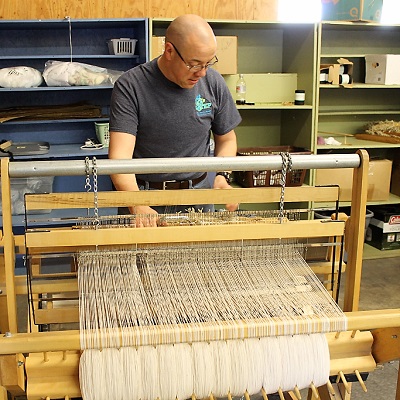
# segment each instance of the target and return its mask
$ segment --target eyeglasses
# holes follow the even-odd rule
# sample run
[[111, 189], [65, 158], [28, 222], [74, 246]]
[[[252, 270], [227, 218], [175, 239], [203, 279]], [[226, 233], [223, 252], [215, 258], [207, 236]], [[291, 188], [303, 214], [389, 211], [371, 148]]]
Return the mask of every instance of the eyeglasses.
[[176, 47], [172, 42], [169, 42], [173, 47], [180, 58], [185, 64], [185, 65], [189, 71], [196, 72], [198, 72], [204, 69], [208, 69], [210, 67], [214, 65], [218, 62], [218, 60], [217, 56], [214, 56], [214, 60], [203, 65], [199, 64], [191, 65], [187, 63], [186, 62]]

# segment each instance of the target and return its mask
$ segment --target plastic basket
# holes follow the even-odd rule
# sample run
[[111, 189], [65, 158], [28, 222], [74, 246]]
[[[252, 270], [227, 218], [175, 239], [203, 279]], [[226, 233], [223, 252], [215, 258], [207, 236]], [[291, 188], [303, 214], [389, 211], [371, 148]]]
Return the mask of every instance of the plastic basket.
[[[281, 186], [282, 170], [267, 170], [265, 171], [237, 171], [234, 175], [237, 183], [244, 187], [256, 187], [277, 186]], [[311, 154], [311, 152], [303, 148], [299, 148], [290, 146], [273, 146], [269, 147], [265, 147], [243, 148], [238, 150], [238, 156], [245, 156], [268, 155], [275, 155], [283, 152], [287, 152], [295, 154]], [[301, 186], [304, 181], [306, 173], [305, 169], [289, 170], [286, 176], [286, 186]]]
[[99, 142], [100, 143], [104, 145], [106, 147], [108, 147], [109, 143], [109, 123], [100, 123], [96, 122], [95, 125], [96, 136]]
[[112, 39], [108, 41], [109, 54], [113, 55], [132, 55], [135, 53], [135, 49], [137, 41], [137, 39], [124, 38], [121, 38], [117, 39]]

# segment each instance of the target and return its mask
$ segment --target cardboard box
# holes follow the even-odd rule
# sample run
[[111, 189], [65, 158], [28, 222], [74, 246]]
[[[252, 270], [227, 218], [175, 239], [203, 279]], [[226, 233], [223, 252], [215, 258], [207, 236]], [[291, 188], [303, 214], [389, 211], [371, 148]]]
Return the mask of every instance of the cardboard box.
[[354, 21], [375, 21], [379, 22], [381, 17], [383, 4], [383, 0], [321, 0], [322, 4], [322, 20], [333, 21], [341, 20]]
[[[392, 164], [392, 160], [383, 159], [381, 160], [371, 160], [369, 164], [368, 181], [368, 188], [367, 201], [384, 201], [388, 200], [390, 192], [390, 185]], [[339, 185], [340, 189], [340, 201], [350, 201], [352, 193], [353, 169], [342, 168], [338, 169], [318, 169], [316, 172], [316, 185]]]
[[152, 35], [151, 40], [150, 59], [152, 60], [160, 55], [164, 52], [165, 44], [165, 37], [163, 36], [153, 36]]
[[372, 208], [374, 215], [370, 222], [370, 235], [367, 236], [367, 243], [381, 250], [400, 249], [400, 206], [377, 206]]
[[[340, 58], [336, 61], [339, 63], [327, 64], [320, 64], [320, 82], [325, 83], [325, 82], [331, 84], [337, 85], [341, 84], [346, 85], [352, 85], [353, 67], [353, 63], [345, 58]], [[341, 74], [343, 78], [343, 74], [347, 75], [351, 78], [347, 82], [340, 79]], [[324, 80], [322, 80], [322, 74], [324, 74]]]
[[[216, 36], [217, 44], [217, 52], [218, 62], [212, 67], [218, 71], [222, 74], [236, 74], [237, 72], [238, 55], [237, 38], [236, 36]], [[165, 42], [165, 37], [152, 36], [151, 41], [151, 59], [156, 58], [164, 52]]]
[[396, 54], [377, 54], [373, 55], [365, 55], [366, 70], [365, 83], [373, 84], [390, 85], [395, 85], [400, 84], [400, 55]]
[[391, 187], [390, 189], [391, 193], [397, 196], [400, 196], [400, 160], [399, 158], [395, 158], [393, 162], [392, 170], [391, 183]]
[[[265, 74], [243, 74], [246, 84], [246, 102], [263, 103], [285, 103], [294, 102], [295, 95], [295, 91], [297, 88], [297, 74], [293, 73], [269, 73]], [[239, 75], [226, 75], [224, 78], [233, 97], [235, 100], [236, 94], [236, 85]], [[307, 102], [307, 92], [306, 94], [306, 104]]]
[[238, 51], [237, 36], [216, 36], [217, 42], [217, 56], [219, 61], [212, 67], [216, 70], [222, 74], [237, 74], [238, 70], [237, 68], [238, 62]]

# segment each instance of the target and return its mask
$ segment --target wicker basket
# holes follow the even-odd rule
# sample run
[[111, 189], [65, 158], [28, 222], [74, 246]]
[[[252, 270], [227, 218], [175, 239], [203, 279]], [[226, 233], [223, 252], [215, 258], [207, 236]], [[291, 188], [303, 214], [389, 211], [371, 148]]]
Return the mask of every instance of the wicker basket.
[[[236, 183], [244, 187], [256, 187], [277, 186], [281, 186], [282, 170], [267, 170], [265, 171], [236, 171], [234, 174]], [[288, 152], [291, 154], [311, 154], [311, 152], [303, 148], [288, 146], [272, 146], [270, 147], [260, 147], [244, 148], [238, 149], [238, 156], [274, 155], [284, 152]], [[305, 169], [289, 170], [286, 176], [286, 186], [301, 186], [304, 181], [306, 173]]]

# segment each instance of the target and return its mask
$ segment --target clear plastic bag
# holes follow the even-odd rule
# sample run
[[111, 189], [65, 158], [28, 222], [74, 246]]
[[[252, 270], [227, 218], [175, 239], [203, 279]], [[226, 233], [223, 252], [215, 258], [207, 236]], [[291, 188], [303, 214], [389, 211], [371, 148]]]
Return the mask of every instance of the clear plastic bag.
[[111, 71], [101, 67], [77, 62], [66, 62], [51, 60], [46, 62], [43, 77], [48, 87], [49, 86], [87, 86], [112, 85], [115, 81], [122, 73], [118, 71]]

